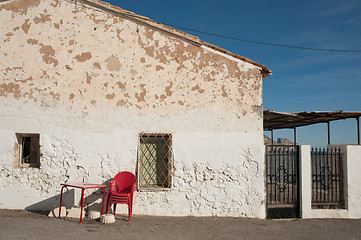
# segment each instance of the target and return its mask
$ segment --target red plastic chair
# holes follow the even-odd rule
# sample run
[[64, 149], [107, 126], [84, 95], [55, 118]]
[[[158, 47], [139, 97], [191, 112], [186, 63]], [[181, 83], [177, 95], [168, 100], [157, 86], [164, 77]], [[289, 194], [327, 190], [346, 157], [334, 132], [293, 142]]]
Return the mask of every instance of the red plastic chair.
[[124, 171], [117, 174], [110, 183], [108, 196], [107, 203], [106, 213], [108, 213], [111, 204], [114, 203], [114, 208], [113, 212], [115, 216], [116, 210], [116, 206], [118, 203], [121, 204], [127, 204], [128, 206], [128, 219], [129, 223], [131, 221], [133, 196], [134, 190], [136, 186], [136, 178], [134, 174], [130, 172]]

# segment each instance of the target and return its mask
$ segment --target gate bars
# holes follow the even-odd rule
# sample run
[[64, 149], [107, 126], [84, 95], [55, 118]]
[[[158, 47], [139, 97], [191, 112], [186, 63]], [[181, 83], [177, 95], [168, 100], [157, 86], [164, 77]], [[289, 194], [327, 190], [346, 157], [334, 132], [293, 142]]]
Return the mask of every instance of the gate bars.
[[266, 166], [267, 188], [267, 205], [282, 206], [290, 206], [297, 207], [298, 201], [298, 163], [299, 161], [298, 146], [292, 145], [275, 145], [273, 146], [266, 146]]
[[312, 208], [321, 209], [335, 209], [344, 208], [345, 206], [343, 190], [343, 178], [342, 157], [341, 150], [336, 148], [320, 149], [322, 148], [316, 149], [311, 148], [311, 153], [312, 177]]

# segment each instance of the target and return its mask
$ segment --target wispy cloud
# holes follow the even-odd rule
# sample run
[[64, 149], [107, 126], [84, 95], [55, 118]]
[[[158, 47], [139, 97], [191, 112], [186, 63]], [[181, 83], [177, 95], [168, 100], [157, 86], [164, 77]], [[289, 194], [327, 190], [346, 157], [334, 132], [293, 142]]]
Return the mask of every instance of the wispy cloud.
[[313, 43], [321, 43], [325, 41], [326, 40], [332, 39], [333, 36], [334, 38], [335, 33], [323, 29], [321, 30], [316, 29], [318, 30], [310, 30], [300, 31], [291, 35], [285, 36], [279, 40], [283, 43], [291, 43], [295, 45], [299, 45]]
[[298, 45], [306, 47], [319, 48], [361, 50], [361, 0], [349, 0], [345, 1], [333, 0], [319, 0], [310, 5], [307, 13], [303, 14], [304, 21], [297, 23], [297, 30], [290, 34], [279, 39], [283, 44]]
[[305, 98], [311, 100], [316, 100], [320, 101], [322, 100], [326, 100], [333, 99], [331, 100], [338, 99], [345, 97], [347, 95], [344, 93], [334, 93], [320, 92], [317, 94], [313, 94], [307, 95], [307, 94], [303, 96]]
[[359, 26], [361, 21], [361, 10], [359, 11], [360, 13], [360, 15], [352, 16], [351, 16], [344, 22], [347, 24], [357, 25]]
[[[342, 27], [335, 29], [331, 27], [326, 27], [310, 29], [305, 30], [292, 34], [283, 37], [278, 40], [283, 44], [299, 46], [315, 48], [333, 49], [350, 50], [361, 50], [360, 32], [361, 30], [354, 29], [354, 31], [344, 31]], [[361, 15], [360, 17], [360, 23], [361, 21]], [[355, 19], [351, 21], [356, 21]]]
[[303, 73], [299, 76], [295, 75], [288, 83], [291, 87], [298, 87], [317, 88], [315, 87], [330, 88], [341, 87], [343, 86], [349, 88], [353, 88], [355, 87], [361, 89], [361, 81], [358, 71], [353, 68], [335, 68], [330, 70], [324, 70], [317, 73]]
[[333, 17], [337, 16], [350, 14], [352, 12], [356, 9], [361, 7], [360, 1], [358, 0], [354, 1], [351, 0], [347, 1], [326, 1], [327, 4], [324, 4], [325, 7], [320, 10], [311, 14], [316, 14], [320, 17]]
[[331, 69], [336, 69], [342, 65], [349, 65], [348, 69], [354, 69], [351, 71], [356, 72], [355, 68], [361, 68], [361, 54], [356, 54], [342, 53], [344, 54], [336, 53], [315, 53], [308, 51], [310, 52], [303, 52], [297, 57], [291, 59], [283, 58], [279, 58], [278, 61], [271, 64], [268, 66], [276, 72], [279, 71], [304, 71], [315, 66], [319, 66], [323, 68], [327, 66]]

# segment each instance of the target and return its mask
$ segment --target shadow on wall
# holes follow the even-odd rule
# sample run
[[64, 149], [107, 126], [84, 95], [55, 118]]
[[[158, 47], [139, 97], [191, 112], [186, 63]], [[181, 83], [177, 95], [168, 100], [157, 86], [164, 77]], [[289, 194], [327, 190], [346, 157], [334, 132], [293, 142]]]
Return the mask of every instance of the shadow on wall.
[[[83, 192], [86, 197], [84, 197], [84, 211], [92, 210], [96, 210], [101, 211], [102, 207], [102, 203], [103, 193], [102, 189], [87, 189]], [[25, 207], [25, 210], [31, 212], [35, 212], [43, 214], [48, 214], [54, 208], [59, 206], [60, 202], [60, 194], [52, 197], [36, 203]], [[81, 202], [81, 189], [77, 188], [69, 187], [64, 187], [63, 194], [62, 205], [69, 209], [76, 206], [80, 206]], [[104, 211], [105, 213], [106, 205], [108, 188], [105, 189], [106, 192], [104, 200]], [[109, 187], [109, 184], [112, 179], [110, 179], [100, 184], [105, 185]], [[59, 184], [59, 190], [63, 187]], [[88, 193], [91, 192], [91, 194]]]

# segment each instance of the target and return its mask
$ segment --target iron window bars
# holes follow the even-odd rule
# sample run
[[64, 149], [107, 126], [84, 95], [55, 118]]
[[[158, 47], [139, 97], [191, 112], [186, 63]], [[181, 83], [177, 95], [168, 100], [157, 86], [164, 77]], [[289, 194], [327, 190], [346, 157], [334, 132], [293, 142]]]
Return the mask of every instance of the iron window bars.
[[171, 187], [171, 176], [172, 154], [172, 138], [170, 134], [152, 133], [141, 133], [139, 136], [140, 144], [139, 142], [138, 159], [138, 185], [139, 189], [163, 189]]

